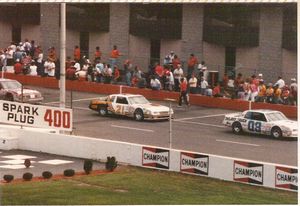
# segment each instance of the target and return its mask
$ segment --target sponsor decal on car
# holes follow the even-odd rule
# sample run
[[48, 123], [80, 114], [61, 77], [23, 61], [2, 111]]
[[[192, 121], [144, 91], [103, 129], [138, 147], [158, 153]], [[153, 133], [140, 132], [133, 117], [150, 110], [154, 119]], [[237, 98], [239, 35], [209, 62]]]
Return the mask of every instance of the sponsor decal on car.
[[209, 157], [210, 156], [200, 154], [192, 153], [181, 152], [180, 165], [180, 171], [183, 172], [195, 174], [206, 175], [208, 175]]
[[169, 150], [161, 149], [159, 148], [143, 147], [142, 152], [142, 165], [148, 167], [158, 168], [165, 169], [169, 169], [169, 160], [170, 154]]
[[263, 166], [264, 165], [255, 163], [239, 161], [234, 161], [233, 176], [234, 181], [249, 183], [261, 185], [263, 184]]
[[297, 191], [298, 189], [298, 170], [294, 168], [278, 167], [277, 165], [275, 172], [275, 187], [278, 188], [282, 188], [289, 189]]

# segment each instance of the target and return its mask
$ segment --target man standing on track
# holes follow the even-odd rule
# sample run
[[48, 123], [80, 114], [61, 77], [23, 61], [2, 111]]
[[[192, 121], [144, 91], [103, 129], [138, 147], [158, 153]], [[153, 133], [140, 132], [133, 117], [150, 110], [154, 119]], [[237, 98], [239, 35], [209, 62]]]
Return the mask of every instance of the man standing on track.
[[183, 78], [181, 78], [180, 81], [180, 94], [178, 106], [181, 107], [182, 105], [182, 98], [183, 98], [186, 105], [189, 106], [189, 103], [187, 99], [187, 81]]

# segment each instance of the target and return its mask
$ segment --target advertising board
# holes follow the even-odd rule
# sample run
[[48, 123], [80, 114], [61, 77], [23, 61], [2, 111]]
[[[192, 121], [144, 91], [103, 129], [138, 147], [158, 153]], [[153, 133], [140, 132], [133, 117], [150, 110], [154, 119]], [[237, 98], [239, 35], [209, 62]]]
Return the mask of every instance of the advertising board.
[[233, 175], [233, 179], [236, 181], [247, 183], [257, 184], [259, 185], [263, 185], [263, 164], [254, 163], [248, 162], [238, 161], [234, 161]]
[[142, 165], [148, 167], [158, 168], [163, 169], [169, 169], [170, 158], [170, 151], [168, 150], [157, 148], [147, 147], [143, 147], [142, 152]]
[[298, 189], [298, 170], [294, 168], [280, 167], [277, 166], [275, 170], [275, 187], [278, 188], [282, 188], [289, 189], [297, 191]]
[[8, 101], [4, 101], [0, 100], [0, 122], [9, 124], [25, 126], [34, 127], [55, 129], [68, 131], [72, 131], [72, 124], [73, 120], [72, 109], [61, 108], [57, 107], [51, 107], [39, 105], [28, 104]]
[[194, 174], [205, 175], [207, 176], [208, 175], [209, 157], [208, 155], [205, 155], [194, 153], [181, 152], [180, 163], [180, 171], [182, 172]]

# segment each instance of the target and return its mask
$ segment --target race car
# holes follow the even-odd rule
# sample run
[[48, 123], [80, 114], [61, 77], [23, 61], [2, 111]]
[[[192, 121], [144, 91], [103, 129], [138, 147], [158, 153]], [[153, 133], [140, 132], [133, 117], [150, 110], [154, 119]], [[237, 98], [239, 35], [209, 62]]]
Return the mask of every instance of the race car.
[[22, 84], [19, 82], [15, 80], [2, 78], [1, 80], [0, 78], [0, 99], [8, 101], [12, 101], [28, 103], [41, 103], [44, 99], [39, 91], [25, 88], [22, 89]]
[[[92, 110], [99, 112], [100, 115], [104, 116], [108, 114], [113, 114], [131, 117], [138, 121], [141, 121], [145, 119], [152, 120], [165, 119], [169, 119], [170, 113], [169, 114], [170, 108], [168, 107], [157, 104], [151, 103], [142, 95], [128, 94], [113, 94], [108, 96], [93, 100], [90, 102], [89, 107]], [[171, 117], [173, 114], [173, 110], [171, 110]]]
[[278, 111], [270, 110], [256, 109], [258, 110], [247, 110], [241, 113], [234, 113], [225, 115], [223, 122], [224, 125], [232, 128], [233, 133], [238, 134], [245, 132], [261, 134], [267, 135], [271, 135], [272, 137], [277, 139], [283, 137], [292, 137], [294, 138], [298, 136], [298, 125], [297, 121], [293, 121], [286, 118], [284, 114]]

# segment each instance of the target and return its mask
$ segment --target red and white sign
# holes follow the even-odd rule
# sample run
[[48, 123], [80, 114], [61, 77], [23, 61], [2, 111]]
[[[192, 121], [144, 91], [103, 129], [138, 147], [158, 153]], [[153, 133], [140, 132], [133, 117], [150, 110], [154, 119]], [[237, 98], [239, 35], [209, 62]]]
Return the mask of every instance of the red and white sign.
[[6, 101], [0, 101], [0, 122], [10, 124], [26, 126], [44, 128], [48, 128], [68, 131], [72, 131], [73, 124], [72, 126], [73, 119], [72, 110], [63, 108], [42, 106], [40, 105], [36, 105], [21, 103]]
[[292, 168], [280, 167], [277, 166], [276, 168], [275, 175], [275, 187], [278, 188], [282, 188], [294, 190], [298, 190], [298, 171], [296, 168]]
[[181, 152], [180, 165], [180, 171], [183, 172], [195, 174], [206, 175], [208, 175], [209, 161], [209, 156], [200, 154], [194, 153]]
[[169, 169], [169, 164], [170, 154], [169, 150], [161, 149], [159, 148], [143, 147], [142, 156], [142, 165], [148, 167], [158, 168], [165, 169]]
[[263, 165], [261, 164], [248, 162], [238, 161], [234, 161], [233, 179], [236, 181], [249, 183], [263, 185]]

